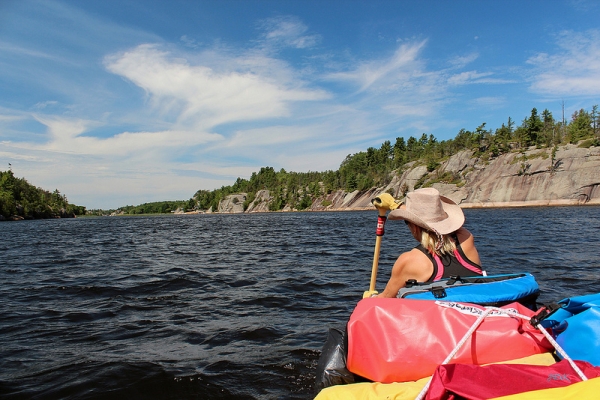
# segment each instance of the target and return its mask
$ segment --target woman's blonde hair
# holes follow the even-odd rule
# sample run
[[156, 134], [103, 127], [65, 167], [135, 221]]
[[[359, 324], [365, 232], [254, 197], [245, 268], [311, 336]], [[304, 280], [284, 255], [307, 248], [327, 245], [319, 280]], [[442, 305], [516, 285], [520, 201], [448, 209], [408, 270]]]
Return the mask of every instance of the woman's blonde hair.
[[427, 249], [430, 253], [439, 255], [448, 254], [453, 254], [456, 249], [456, 245], [454, 240], [451, 235], [445, 235], [437, 234], [428, 230], [421, 228], [421, 239], [420, 241], [423, 247]]

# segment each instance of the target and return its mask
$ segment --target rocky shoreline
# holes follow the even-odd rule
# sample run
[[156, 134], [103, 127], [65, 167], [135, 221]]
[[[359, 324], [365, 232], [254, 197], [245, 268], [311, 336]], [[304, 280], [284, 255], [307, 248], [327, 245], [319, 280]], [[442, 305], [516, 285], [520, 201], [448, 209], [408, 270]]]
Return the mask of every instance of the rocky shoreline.
[[[405, 165], [401, 172], [395, 173], [387, 186], [362, 191], [348, 192], [337, 190], [315, 199], [310, 207], [302, 211], [339, 211], [372, 210], [371, 199], [380, 193], [387, 192], [400, 200], [406, 192], [425, 185], [433, 187], [465, 208], [493, 208], [600, 205], [600, 147], [583, 148], [570, 144], [558, 148], [553, 156], [552, 149], [530, 148], [524, 151], [507, 153], [494, 158], [477, 157], [473, 151], [462, 151], [452, 156], [433, 171], [428, 171], [426, 166], [415, 162]], [[269, 207], [272, 197], [267, 189], [257, 193], [253, 202], [244, 210], [247, 193], [229, 195], [219, 203], [218, 209], [205, 211], [209, 213], [245, 213], [270, 212]], [[279, 212], [299, 211], [286, 206]]]
[[[483, 209], [508, 208], [543, 207], [590, 206], [600, 206], [600, 199], [593, 199], [584, 203], [573, 200], [556, 200], [534, 201], [510, 202], [468, 203], [460, 204], [461, 208], [466, 209]], [[278, 211], [253, 211], [250, 213], [275, 213], [298, 212], [336, 212], [359, 211], [376, 211], [373, 205], [362, 207], [331, 208], [319, 209], [314, 209], [310, 208], [305, 210], [300, 210], [286, 209]], [[174, 212], [174, 214], [181, 215], [212, 214], [232, 214], [247, 213], [243, 211], [228, 211], [214, 212], [210, 211], [180, 211]]]

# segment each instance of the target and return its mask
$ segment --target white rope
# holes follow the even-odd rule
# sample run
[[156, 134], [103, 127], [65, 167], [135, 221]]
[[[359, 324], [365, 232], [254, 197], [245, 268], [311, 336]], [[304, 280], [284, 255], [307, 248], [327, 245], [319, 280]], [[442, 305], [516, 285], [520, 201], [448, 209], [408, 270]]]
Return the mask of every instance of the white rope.
[[[459, 342], [448, 356], [442, 363], [441, 365], [447, 364], [456, 354], [464, 344], [470, 338], [473, 333], [479, 326], [492, 310], [492, 308], [486, 308], [485, 312], [481, 315], [478, 318], [475, 322]], [[431, 377], [416, 398], [416, 400], [420, 400], [424, 398], [431, 384]]]
[[[527, 321], [532, 319], [516, 312], [510, 311], [496, 307], [485, 307], [486, 311], [482, 313], [444, 361], [443, 361], [441, 365], [447, 364], [456, 354], [488, 315], [493, 311], [498, 311], [498, 312], [523, 319]], [[566, 353], [562, 348], [551, 336], [541, 324], [534, 326], [542, 332], [542, 333], [560, 354], [564, 359], [568, 361], [571, 366], [582, 380], [583, 381], [587, 381], [588, 379], [580, 369]], [[431, 384], [432, 376], [418, 395], [415, 400], [422, 400], [428, 391]]]
[[[536, 328], [542, 332], [542, 333], [565, 360], [569, 361], [568, 362], [582, 380], [583, 381], [587, 381], [588, 379], [579, 368], [562, 348], [552, 337], [547, 331], [541, 324], [534, 325]], [[525, 316], [517, 313], [511, 313], [511, 315], [514, 315], [525, 320], [530, 320], [531, 318]]]

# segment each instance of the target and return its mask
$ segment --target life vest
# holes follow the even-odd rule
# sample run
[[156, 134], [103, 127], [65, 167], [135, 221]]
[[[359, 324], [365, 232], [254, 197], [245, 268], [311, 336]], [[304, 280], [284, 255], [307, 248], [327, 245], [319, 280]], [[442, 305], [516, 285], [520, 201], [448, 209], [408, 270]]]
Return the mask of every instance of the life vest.
[[430, 253], [426, 248], [421, 245], [417, 246], [416, 248], [425, 254], [433, 264], [433, 272], [431, 276], [426, 282], [431, 282], [439, 280], [443, 278], [448, 278], [452, 276], [463, 276], [484, 275], [481, 266], [469, 259], [464, 252], [460, 244], [456, 235], [453, 236], [456, 246], [453, 255], [447, 254], [439, 255]]

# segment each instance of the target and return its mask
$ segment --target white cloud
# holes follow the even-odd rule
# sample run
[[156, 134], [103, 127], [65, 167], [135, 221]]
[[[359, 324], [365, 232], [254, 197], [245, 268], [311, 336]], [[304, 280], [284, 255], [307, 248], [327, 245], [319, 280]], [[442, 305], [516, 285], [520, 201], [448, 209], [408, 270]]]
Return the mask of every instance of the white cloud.
[[[47, 181], [69, 195], [73, 202], [93, 208], [113, 208], [120, 205], [189, 197], [199, 188], [213, 188], [230, 184], [239, 176], [246, 177], [266, 165], [293, 171], [336, 169], [345, 156], [363, 150], [367, 145], [379, 145], [389, 127], [402, 121], [397, 130], [428, 130], [430, 122], [422, 122], [441, 110], [447, 94], [447, 71], [429, 71], [420, 55], [427, 41], [400, 44], [389, 57], [376, 60], [365, 60], [349, 70], [322, 74], [318, 65], [314, 64], [310, 74], [261, 49], [237, 50], [218, 45], [212, 48], [187, 52], [166, 45], [144, 44], [104, 57], [105, 69], [145, 91], [145, 102], [125, 113], [130, 128], [107, 134], [120, 125], [111, 108], [104, 109], [94, 119], [72, 111], [67, 114], [50, 114], [54, 101], [39, 102], [32, 117], [48, 129], [43, 143], [9, 142], [7, 153], [27, 157], [19, 168], [27, 168], [25, 175], [37, 181]], [[280, 31], [272, 30], [268, 40], [306, 36], [303, 28], [283, 24]], [[349, 96], [335, 96], [318, 85], [332, 83], [346, 86]], [[102, 193], [103, 199], [87, 193]], [[323, 62], [323, 58], [314, 58], [313, 63]], [[63, 174], [72, 178], [61, 181]], [[141, 126], [158, 128], [153, 130]]]
[[[121, 205], [189, 197], [200, 188], [210, 189], [231, 184], [237, 176], [246, 177], [266, 165], [293, 171], [336, 169], [345, 156], [405, 134], [415, 135], [438, 125], [445, 106], [452, 100], [451, 88], [470, 83], [499, 83], [491, 72], [460, 71], [479, 57], [473, 53], [450, 60], [451, 69], [435, 70], [429, 67], [423, 55], [428, 40], [404, 41], [384, 57], [356, 61], [349, 52], [318, 54], [314, 51], [321, 38], [295, 17], [282, 17], [261, 21], [259, 40], [249, 42], [250, 48], [232, 48], [220, 42], [209, 48], [189, 35], [179, 35], [178, 43], [166, 44], [139, 33], [135, 44], [121, 42], [93, 56], [94, 74], [75, 76], [56, 74], [54, 79], [44, 79], [54, 88], [46, 98], [37, 98], [18, 115], [46, 126], [45, 135], [36, 125], [36, 141], [21, 140], [15, 135], [2, 144], [2, 157], [19, 162], [16, 168], [33, 183], [51, 189], [57, 187], [74, 202], [93, 208], [113, 208]], [[298, 63], [296, 57], [285, 58], [275, 52], [284, 47], [309, 56]], [[56, 95], [67, 82], [69, 97]], [[5, 125], [23, 122], [0, 116]], [[481, 104], [493, 106], [493, 99], [480, 98]], [[94, 62], [103, 59], [102, 70]], [[68, 70], [77, 74], [78, 68]]]
[[[0, 158], [14, 160], [21, 160], [25, 161], [32, 162], [40, 161], [40, 159], [36, 157], [29, 154], [21, 154], [17, 152], [0, 151]], [[0, 143], [3, 148], [7, 148], [12, 144], [8, 141], [4, 141]]]
[[174, 148], [194, 146], [222, 140], [222, 136], [217, 134], [204, 132], [192, 131], [173, 130], [150, 132], [125, 132], [106, 138], [100, 138], [89, 136], [82, 136], [92, 128], [100, 126], [99, 122], [79, 119], [72, 119], [50, 116], [34, 115], [35, 119], [48, 127], [49, 139], [45, 144], [32, 146], [31, 148], [83, 155], [94, 155], [117, 156], [131, 155], [137, 153], [143, 153], [151, 150], [165, 152], [170, 148]]
[[[256, 120], [268, 121], [290, 115], [298, 102], [320, 102], [331, 97], [325, 90], [309, 88], [294, 70], [283, 61], [250, 51], [233, 56], [228, 50], [216, 49], [194, 54], [174, 54], [155, 45], [141, 45], [124, 52], [105, 57], [105, 65], [108, 70], [129, 80], [146, 92], [148, 101], [138, 113], [142, 116], [150, 115], [167, 129], [152, 131], [124, 131], [101, 137], [94, 133], [110, 124], [118, 123], [110, 113], [102, 112], [99, 119], [43, 113], [49, 106], [56, 105], [55, 101], [38, 102], [35, 113], [23, 113], [21, 119], [32, 119], [48, 127], [42, 144], [16, 140], [3, 142], [4, 154], [8, 160], [18, 160], [18, 170], [32, 182], [48, 182], [68, 194], [71, 201], [93, 208], [113, 208], [119, 205], [189, 197], [199, 188], [212, 188], [231, 183], [238, 176], [248, 176], [258, 168], [286, 155], [278, 146], [289, 141], [299, 142], [304, 138], [301, 127], [292, 127], [286, 136], [275, 126], [267, 125], [267, 130], [238, 131], [230, 138], [210, 131], [220, 124]], [[249, 165], [238, 160], [250, 151], [250, 145], [264, 156]], [[0, 122], [13, 122], [16, 118], [5, 116]], [[139, 127], [141, 120], [129, 119], [129, 123]], [[127, 117], [135, 116], [135, 110], [130, 110]], [[271, 148], [271, 154], [262, 150]]]
[[[137, 204], [154, 201], [188, 199], [199, 188], [213, 188], [231, 184], [237, 173], [247, 172], [244, 168], [216, 163], [209, 158], [199, 163], [187, 165], [171, 158], [170, 154], [183, 147], [181, 143], [174, 147], [165, 148], [153, 146], [143, 146], [148, 137], [136, 137], [137, 147], [130, 146], [127, 154], [118, 147], [129, 144], [122, 140], [84, 138], [76, 138], [71, 147], [55, 148], [51, 145], [42, 146], [29, 143], [2, 142], [1, 146], [0, 158], [13, 163], [13, 170], [16, 175], [25, 177], [32, 184], [51, 191], [57, 188], [63, 193], [67, 194], [70, 202], [90, 208], [114, 208], [128, 204]], [[197, 173], [181, 173], [186, 169]]]
[[367, 61], [360, 63], [356, 69], [345, 72], [337, 72], [329, 74], [329, 79], [353, 82], [360, 86], [359, 92], [368, 90], [379, 89], [386, 87], [390, 84], [396, 84], [400, 83], [404, 86], [408, 85], [412, 78], [422, 79], [424, 66], [418, 57], [422, 49], [425, 45], [427, 41], [422, 41], [417, 43], [405, 44], [400, 45], [393, 55], [388, 59], [373, 61]]
[[227, 142], [226, 146], [247, 149], [257, 147], [268, 147], [279, 146], [283, 144], [289, 144], [295, 142], [303, 141], [311, 137], [306, 128], [297, 126], [270, 126], [270, 127], [245, 130], [236, 132], [231, 139]]
[[141, 45], [127, 52], [107, 57], [105, 62], [108, 70], [129, 79], [148, 93], [154, 106], [159, 113], [166, 115], [173, 114], [176, 118], [178, 123], [200, 127], [210, 127], [224, 123], [289, 116], [289, 102], [322, 100], [328, 96], [324, 91], [306, 88], [302, 88], [302, 82], [278, 81], [254, 71], [251, 66], [269, 64], [270, 60], [257, 60], [257, 55], [247, 59], [229, 60], [230, 66], [234, 65], [238, 68], [217, 69], [202, 64], [192, 65], [186, 60], [175, 57], [153, 45]]
[[321, 39], [320, 35], [315, 34], [305, 35], [309, 28], [297, 18], [292, 16], [280, 16], [282, 17], [271, 18], [263, 20], [259, 25], [263, 33], [262, 37], [265, 43], [270, 46], [276, 45], [301, 49], [312, 47], [319, 43]]
[[76, 137], [86, 131], [95, 124], [94, 122], [81, 119], [67, 119], [54, 116], [46, 116], [35, 114], [32, 116], [39, 122], [48, 127], [48, 129], [51, 139], [52, 144], [60, 145], [73, 140]]
[[453, 58], [449, 60], [449, 64], [454, 68], [463, 68], [469, 64], [473, 62], [479, 57], [479, 53], [471, 53], [471, 54], [464, 56], [458, 56]]
[[329, 73], [325, 78], [334, 81], [353, 84], [358, 86], [358, 91], [354, 93], [355, 98], [360, 98], [354, 106], [358, 109], [371, 113], [369, 118], [373, 123], [380, 124], [384, 121], [392, 124], [402, 120], [402, 125], [406, 127], [414, 126], [414, 119], [431, 116], [439, 111], [446, 101], [445, 99], [448, 94], [448, 85], [445, 71], [429, 70], [421, 55], [427, 40], [401, 44], [389, 58], [359, 62], [356, 67], [347, 71]]
[[0, 122], [12, 122], [17, 121], [24, 120], [26, 117], [22, 115], [1, 115], [0, 113]]
[[479, 97], [475, 99], [473, 99], [470, 103], [473, 105], [478, 107], [485, 106], [488, 108], [498, 108], [505, 105], [506, 103], [506, 98], [502, 97], [498, 97], [486, 96], [484, 97]]
[[403, 117], [426, 117], [432, 114], [432, 111], [430, 107], [424, 107], [423, 104], [394, 104], [385, 106], [385, 109], [398, 116]]
[[476, 71], [468, 71], [453, 75], [448, 78], [448, 83], [451, 85], [479, 84], [497, 84], [514, 83], [514, 81], [505, 79], [495, 78], [490, 77], [495, 74], [491, 72], [480, 73]]
[[24, 56], [34, 58], [48, 59], [49, 60], [58, 61], [62, 63], [67, 63], [67, 60], [59, 57], [55, 55], [48, 52], [37, 50], [21, 46], [14, 45], [1, 41], [0, 42], [0, 51], [9, 53], [13, 53], [20, 56]]
[[202, 43], [198, 43], [195, 39], [191, 38], [186, 35], [182, 35], [180, 38], [180, 41], [187, 47], [196, 49], [196, 48], [200, 47], [200, 44]]
[[35, 109], [44, 109], [51, 106], [54, 106], [58, 104], [58, 102], [54, 100], [50, 101], [46, 101], [37, 103], [32, 107]]
[[561, 33], [558, 37], [557, 44], [560, 50], [555, 54], [539, 53], [527, 60], [527, 63], [533, 66], [530, 90], [535, 92], [553, 96], [598, 96], [600, 92], [600, 30], [590, 30], [583, 33], [567, 31]]

